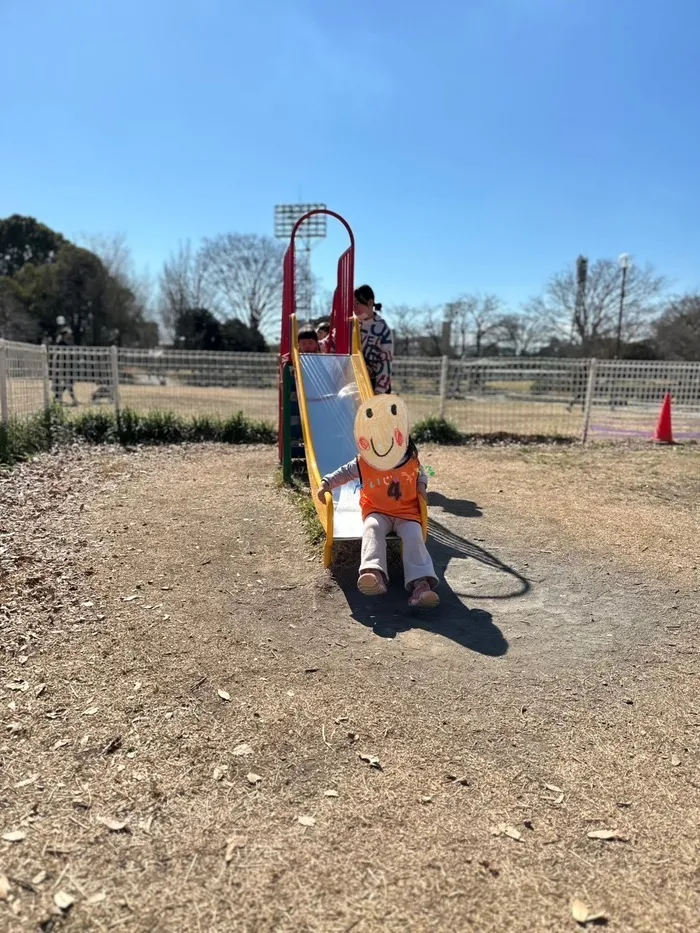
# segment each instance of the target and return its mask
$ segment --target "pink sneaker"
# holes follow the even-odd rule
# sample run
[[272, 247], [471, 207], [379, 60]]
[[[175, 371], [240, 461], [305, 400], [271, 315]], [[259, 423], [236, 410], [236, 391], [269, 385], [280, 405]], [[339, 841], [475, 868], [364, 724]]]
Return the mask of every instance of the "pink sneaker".
[[360, 573], [357, 585], [359, 590], [363, 595], [370, 596], [376, 596], [386, 594], [387, 588], [382, 576], [379, 572], [370, 570]]
[[415, 582], [409, 601], [409, 607], [432, 608], [438, 606], [440, 601], [437, 593], [431, 589], [430, 583], [426, 578]]

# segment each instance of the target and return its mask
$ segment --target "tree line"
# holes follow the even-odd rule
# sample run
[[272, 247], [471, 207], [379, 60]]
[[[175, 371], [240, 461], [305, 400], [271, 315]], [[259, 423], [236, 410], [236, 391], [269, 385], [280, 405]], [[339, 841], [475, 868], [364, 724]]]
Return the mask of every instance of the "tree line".
[[497, 356], [586, 357], [640, 359], [700, 360], [700, 293], [669, 296], [666, 281], [649, 266], [630, 264], [624, 272], [618, 261], [600, 258], [589, 264], [583, 256], [574, 266], [552, 276], [542, 293], [516, 310], [508, 308], [496, 294], [465, 294], [441, 307], [389, 306], [386, 311], [393, 328], [396, 353], [403, 355], [442, 355], [445, 351], [457, 358]]
[[[205, 238], [197, 248], [184, 243], [165, 260], [156, 281], [138, 273], [124, 237], [83, 237], [80, 246], [32, 218], [16, 215], [0, 220], [0, 337], [35, 342], [55, 337], [57, 316], [65, 316], [78, 345], [154, 346], [159, 343], [185, 349], [266, 351], [266, 334], [276, 332], [281, 310], [283, 244], [267, 236], [231, 233]], [[671, 296], [667, 281], [649, 265], [580, 257], [576, 263], [551, 277], [541, 293], [517, 309], [510, 308], [495, 294], [466, 293], [441, 306], [385, 305], [385, 314], [392, 328], [397, 356], [449, 354], [458, 358], [490, 356], [550, 356], [700, 360], [700, 292]], [[329, 316], [332, 297], [305, 267], [297, 270], [297, 290], [309, 316], [316, 320]]]
[[131, 253], [123, 236], [87, 236], [79, 245], [31, 217], [15, 215], [0, 220], [0, 338], [31, 342], [52, 342], [57, 337], [59, 317], [65, 318], [77, 346], [117, 345], [128, 347], [154, 347], [163, 342], [179, 348], [205, 350], [266, 351], [265, 326], [273, 317], [280, 318], [283, 247], [272, 239], [253, 235], [228, 234], [204, 241], [199, 251], [184, 245], [165, 262], [157, 282], [137, 272]]

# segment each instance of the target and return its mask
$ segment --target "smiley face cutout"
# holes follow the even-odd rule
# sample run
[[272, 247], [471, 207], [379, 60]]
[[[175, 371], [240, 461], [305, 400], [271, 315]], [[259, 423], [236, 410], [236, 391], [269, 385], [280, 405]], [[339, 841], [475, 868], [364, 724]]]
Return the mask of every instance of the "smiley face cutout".
[[408, 414], [406, 406], [402, 399], [392, 394], [376, 395], [360, 406], [356, 415], [354, 431], [359, 454], [369, 465], [378, 470], [390, 470], [397, 466], [406, 454], [408, 443]]

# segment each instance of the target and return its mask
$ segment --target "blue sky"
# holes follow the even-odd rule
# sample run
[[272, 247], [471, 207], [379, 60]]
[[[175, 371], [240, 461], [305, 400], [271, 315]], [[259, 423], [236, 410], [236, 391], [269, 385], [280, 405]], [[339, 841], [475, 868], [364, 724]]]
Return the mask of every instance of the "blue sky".
[[[358, 238], [357, 279], [370, 282], [384, 303], [442, 303], [466, 291], [494, 291], [514, 305], [539, 291], [550, 275], [583, 252], [592, 258], [628, 252], [670, 277], [677, 289], [700, 287], [700, 60], [700, 3], [694, 0], [358, 0], [350, 4], [302, 0], [0, 0], [0, 100], [0, 214], [29, 213], [66, 234], [125, 232], [138, 263], [154, 273], [177, 242], [227, 231], [271, 233], [275, 202], [322, 201], [347, 216]], [[330, 281], [343, 238], [337, 233], [316, 252], [316, 270]]]

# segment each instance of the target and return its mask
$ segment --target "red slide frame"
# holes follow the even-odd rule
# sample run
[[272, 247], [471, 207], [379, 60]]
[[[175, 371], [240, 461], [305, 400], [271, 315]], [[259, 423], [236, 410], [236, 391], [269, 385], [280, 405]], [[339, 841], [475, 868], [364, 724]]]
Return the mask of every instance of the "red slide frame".
[[280, 461], [284, 462], [285, 432], [289, 426], [285, 424], [284, 369], [290, 365], [291, 349], [291, 318], [296, 312], [295, 273], [295, 244], [297, 233], [304, 222], [313, 215], [325, 214], [338, 220], [347, 230], [350, 240], [350, 246], [339, 258], [337, 270], [337, 283], [333, 299], [330, 321], [332, 352], [345, 355], [351, 352], [352, 321], [354, 312], [354, 279], [355, 241], [353, 232], [349, 224], [339, 213], [326, 209], [316, 209], [305, 214], [295, 223], [283, 263], [283, 289], [279, 377], [279, 420], [278, 437]]

